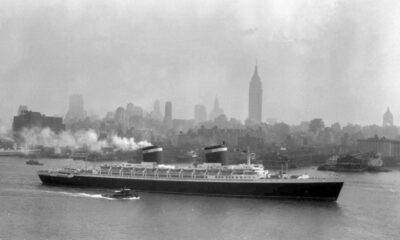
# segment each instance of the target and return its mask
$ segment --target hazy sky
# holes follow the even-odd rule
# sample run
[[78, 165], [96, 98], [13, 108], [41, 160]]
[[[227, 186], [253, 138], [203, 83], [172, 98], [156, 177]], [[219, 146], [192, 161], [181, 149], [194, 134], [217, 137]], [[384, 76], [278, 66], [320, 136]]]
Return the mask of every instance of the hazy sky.
[[162, 104], [171, 99], [175, 118], [192, 118], [195, 104], [204, 103], [209, 113], [216, 94], [227, 116], [245, 120], [248, 110], [248, 88], [257, 58], [264, 91], [263, 98], [263, 119], [273, 118], [290, 123], [297, 123], [317, 117], [323, 118], [327, 124], [337, 121], [342, 123], [381, 124], [382, 115], [389, 105], [398, 124], [400, 119], [400, 1], [355, 0], [337, 1], [310, 0], [208, 1], [152, 1], [50, 0], [46, 1], [10, 0], [0, 0], [0, 118], [9, 122], [20, 104], [28, 105], [30, 109], [50, 115], [65, 116], [68, 105], [68, 96], [80, 92], [84, 97], [86, 110], [103, 116], [107, 112], [130, 102], [150, 110], [154, 99], [159, 99]]

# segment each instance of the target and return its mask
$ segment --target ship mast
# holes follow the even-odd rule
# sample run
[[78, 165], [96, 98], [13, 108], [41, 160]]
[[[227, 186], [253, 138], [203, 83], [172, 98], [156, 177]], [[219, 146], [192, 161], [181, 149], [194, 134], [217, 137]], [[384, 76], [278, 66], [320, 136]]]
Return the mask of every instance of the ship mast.
[[251, 164], [251, 154], [248, 146], [247, 149], [247, 165], [250, 166]]

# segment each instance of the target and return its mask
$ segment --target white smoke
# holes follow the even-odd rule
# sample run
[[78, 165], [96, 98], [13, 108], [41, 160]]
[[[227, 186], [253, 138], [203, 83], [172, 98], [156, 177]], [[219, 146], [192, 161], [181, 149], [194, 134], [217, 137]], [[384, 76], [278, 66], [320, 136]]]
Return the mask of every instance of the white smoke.
[[114, 135], [104, 140], [100, 140], [98, 134], [94, 130], [80, 131], [76, 132], [66, 131], [57, 134], [48, 128], [41, 129], [37, 128], [30, 129], [24, 129], [19, 133], [26, 148], [34, 146], [40, 146], [58, 148], [68, 147], [75, 150], [77, 149], [86, 148], [90, 151], [95, 152], [99, 152], [102, 148], [109, 147], [124, 151], [132, 151], [146, 146], [150, 146], [151, 143], [144, 141], [137, 142], [132, 138], [125, 138]]
[[12, 140], [12, 132], [10, 126], [7, 125], [0, 120], [0, 137], [1, 139], [5, 139]]
[[135, 149], [135, 150], [141, 148], [152, 145], [148, 142], [146, 141], [134, 142], [136, 141], [132, 138], [122, 138], [114, 135], [114, 136], [111, 137], [111, 143], [117, 148], [124, 151]]

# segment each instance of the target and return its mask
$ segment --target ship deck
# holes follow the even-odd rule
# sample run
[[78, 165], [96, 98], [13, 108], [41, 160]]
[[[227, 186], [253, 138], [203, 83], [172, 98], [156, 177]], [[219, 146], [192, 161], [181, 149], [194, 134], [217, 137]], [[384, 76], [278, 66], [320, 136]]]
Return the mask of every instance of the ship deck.
[[96, 178], [123, 179], [133, 179], [155, 181], [175, 181], [180, 182], [184, 181], [193, 182], [226, 182], [235, 183], [233, 182], [242, 183], [307, 183], [330, 183], [339, 183], [344, 181], [339, 178], [319, 178], [313, 177], [305, 179], [293, 178], [260, 178], [256, 176], [218, 176], [199, 175], [187, 176], [183, 175], [179, 176], [168, 176], [146, 175], [139, 175], [117, 174], [102, 174], [100, 173], [96, 174], [92, 173], [76, 172], [77, 173], [69, 172], [61, 172], [53, 171], [42, 170], [37, 172], [40, 175], [46, 175], [51, 176], [64, 177], [68, 178], [81, 176], [84, 177]]

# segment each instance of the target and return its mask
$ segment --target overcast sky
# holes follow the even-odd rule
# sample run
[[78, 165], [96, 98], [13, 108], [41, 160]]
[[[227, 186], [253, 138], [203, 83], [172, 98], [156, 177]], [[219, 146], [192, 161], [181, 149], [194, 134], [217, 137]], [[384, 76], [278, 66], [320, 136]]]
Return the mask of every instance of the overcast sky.
[[381, 124], [382, 115], [388, 106], [392, 109], [396, 124], [400, 121], [400, 1], [375, 1], [362, 0], [330, 1], [326, 0], [226, 1], [150, 1], [52, 0], [44, 1], [0, 0], [0, 118], [5, 122], [9, 121], [21, 103], [27, 105], [30, 109], [50, 115], [66, 116], [69, 95], [79, 93], [83, 94], [86, 109], [103, 117], [106, 112], [131, 102], [150, 110], [154, 100], [172, 101], [174, 118], [193, 118], [194, 104], [204, 103], [209, 113], [216, 95], [227, 116], [245, 120], [248, 112], [248, 88], [256, 60], [263, 86], [263, 119], [273, 118], [293, 124], [319, 117], [329, 124], [338, 121], [342, 123]]

